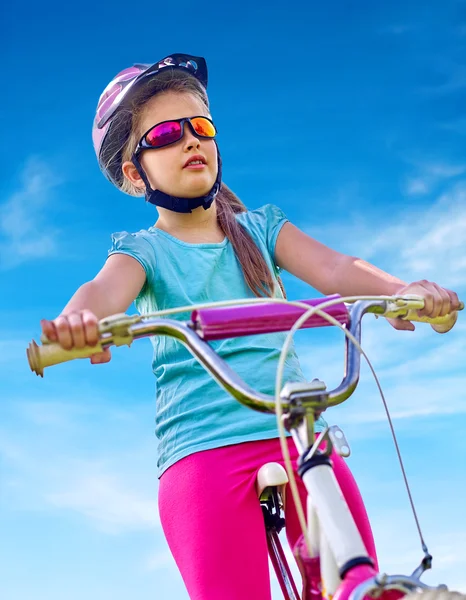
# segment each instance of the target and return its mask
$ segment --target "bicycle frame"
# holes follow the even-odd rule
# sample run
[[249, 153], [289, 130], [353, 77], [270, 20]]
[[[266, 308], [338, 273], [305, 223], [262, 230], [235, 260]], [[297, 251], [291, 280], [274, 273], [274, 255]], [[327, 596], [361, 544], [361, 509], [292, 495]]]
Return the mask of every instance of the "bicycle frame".
[[[346, 365], [343, 380], [337, 388], [328, 392], [323, 383], [316, 381], [304, 384], [286, 383], [280, 395], [282, 407], [286, 414], [286, 427], [290, 431], [300, 456], [298, 472], [308, 492], [307, 512], [310, 543], [313, 557], [308, 557], [305, 544], [299, 542], [298, 557], [305, 587], [303, 600], [318, 599], [321, 594], [334, 600], [361, 600], [364, 596], [372, 593], [385, 596], [387, 590], [399, 590], [399, 595], [430, 587], [420, 582], [419, 577], [430, 565], [428, 554], [411, 576], [398, 575], [394, 576], [380, 575], [375, 571], [337, 482], [327, 455], [334, 445], [340, 453], [346, 444], [344, 437], [339, 439], [331, 429], [316, 441], [314, 433], [314, 414], [343, 402], [354, 392], [359, 380], [360, 353], [346, 336]], [[46, 343], [40, 348], [33, 342], [27, 351], [31, 369], [41, 376], [44, 367], [75, 358], [88, 356], [109, 346], [130, 344], [134, 338], [158, 335], [165, 335], [178, 339], [228, 393], [246, 406], [264, 412], [275, 412], [275, 397], [254, 391], [222, 360], [208, 344], [209, 339], [232, 336], [219, 312], [227, 310], [231, 324], [239, 323], [234, 314], [235, 309], [207, 309], [193, 312], [192, 321], [186, 323], [164, 318], [139, 318], [117, 315], [101, 321], [101, 342], [97, 347], [80, 350], [65, 351], [56, 344]], [[402, 304], [384, 299], [356, 302], [349, 311], [343, 302], [324, 311], [345, 326], [359, 344], [361, 338], [361, 319], [368, 312], [386, 316], [410, 315], [410, 320], [419, 320], [411, 311], [423, 308], [421, 303], [408, 297], [396, 299]], [[296, 320], [296, 311], [302, 315], [306, 310], [277, 305], [275, 312], [263, 311], [263, 307], [239, 307], [244, 320], [240, 329], [236, 327], [234, 335], [250, 335], [258, 331], [271, 330], [270, 323], [278, 317]], [[285, 559], [282, 551], [272, 548], [278, 569]], [[310, 327], [328, 323], [312, 316]], [[329, 447], [324, 451], [317, 449], [324, 436]], [[306, 302], [315, 306], [329, 300], [325, 298]], [[322, 591], [318, 584], [322, 578]]]
[[[278, 536], [286, 521], [280, 516], [284, 503], [281, 499], [284, 495], [284, 483], [288, 478], [281, 464], [269, 463], [259, 470], [258, 479], [259, 496], [264, 513], [269, 553], [274, 570], [285, 600], [317, 600], [322, 597], [322, 586], [324, 591], [324, 597], [333, 597], [341, 581], [339, 568], [321, 524], [318, 507], [326, 506], [327, 522], [331, 522], [336, 533], [336, 540], [343, 533], [351, 542], [352, 548], [347, 550], [354, 555], [352, 563], [355, 567], [357, 563], [373, 566], [371, 559], [367, 556], [365, 548], [333, 474], [331, 462], [323, 457], [330, 457], [333, 449], [341, 456], [349, 456], [349, 446], [341, 430], [335, 425], [323, 431], [318, 437], [311, 451], [301, 455], [300, 472], [313, 468], [311, 479], [303, 478], [308, 491], [307, 504], [307, 514], [308, 534], [311, 552], [310, 557], [303, 535], [299, 538], [293, 549], [304, 583], [302, 597], [298, 594], [296, 586]], [[326, 441], [326, 450], [316, 450]], [[342, 506], [347, 508], [342, 512]]]
[[[347, 339], [345, 378], [337, 389], [328, 394], [324, 383], [316, 380], [306, 388], [307, 397], [293, 403], [293, 392], [301, 391], [301, 385], [285, 384], [281, 396], [288, 400], [289, 411], [286, 418], [287, 428], [291, 433], [299, 453], [298, 470], [308, 493], [307, 500], [307, 521], [310, 556], [303, 538], [299, 540], [293, 549], [303, 580], [302, 600], [318, 600], [323, 597], [335, 600], [361, 600], [367, 594], [398, 589], [399, 595], [430, 587], [420, 582], [419, 578], [426, 569], [430, 567], [431, 557], [427, 555], [412, 576], [387, 576], [378, 574], [368, 553], [333, 472], [329, 457], [333, 448], [342, 456], [349, 456], [349, 446], [340, 428], [327, 428], [315, 441], [313, 431], [315, 413], [329, 405], [329, 397], [334, 394], [333, 405], [340, 402], [340, 396], [345, 396], [349, 390], [354, 391], [359, 379], [360, 354]], [[272, 553], [272, 563], [285, 600], [299, 600], [295, 585], [278, 537], [269, 532], [268, 537], [273, 539], [274, 545], [269, 544], [269, 554]], [[354, 305], [351, 315], [350, 333], [360, 342], [361, 334], [361, 319], [374, 305]], [[318, 448], [325, 439], [328, 445], [324, 452]], [[391, 600], [394, 592], [388, 592]]]

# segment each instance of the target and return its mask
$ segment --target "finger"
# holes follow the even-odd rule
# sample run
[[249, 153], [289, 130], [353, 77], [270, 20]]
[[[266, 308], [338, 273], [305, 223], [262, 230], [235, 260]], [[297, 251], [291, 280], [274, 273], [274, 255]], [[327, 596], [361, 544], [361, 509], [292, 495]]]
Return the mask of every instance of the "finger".
[[84, 328], [81, 313], [71, 313], [67, 315], [67, 316], [72, 338], [72, 343], [74, 348], [80, 349], [85, 347], [86, 341], [84, 332]]
[[422, 297], [424, 301], [424, 308], [417, 310], [418, 317], [428, 316], [428, 312], [432, 309], [433, 304], [433, 300], [431, 294], [430, 283], [426, 280], [421, 280], [408, 285], [402, 291], [403, 294], [413, 294]]
[[95, 346], [99, 340], [98, 319], [92, 312], [88, 310], [84, 310], [82, 313], [82, 319], [84, 328], [84, 332], [86, 343], [91, 346]]
[[431, 283], [425, 280], [418, 283], [421, 290], [421, 294], [424, 300], [424, 308], [418, 311], [420, 317], [426, 316], [427, 317], [431, 317], [434, 310], [434, 297]]
[[451, 300], [447, 290], [435, 284], [437, 289], [439, 298], [440, 306], [440, 310], [438, 316], [444, 316], [454, 311], [453, 310]]
[[445, 289], [445, 290], [449, 296], [450, 300], [451, 311], [457, 311], [459, 308], [460, 302], [458, 296], [454, 291], [447, 289]]
[[400, 318], [395, 318], [397, 319], [387, 319], [391, 325], [394, 329], [399, 330], [414, 331], [415, 327], [413, 323], [409, 321], [404, 320]]
[[90, 362], [93, 364], [101, 364], [109, 362], [111, 359], [111, 354], [109, 349], [108, 348], [103, 351], [103, 352], [95, 354], [90, 357]]
[[53, 322], [45, 319], [42, 319], [40, 322], [43, 335], [49, 340], [53, 342], [56, 342], [58, 338], [57, 339], [57, 334], [55, 326]]
[[54, 324], [56, 329], [57, 335], [57, 340], [60, 345], [65, 349], [71, 349], [73, 345], [73, 340], [70, 328], [67, 317], [63, 316], [59, 316], [54, 320]]
[[431, 300], [431, 309], [425, 315], [430, 318], [435, 318], [441, 315], [441, 312], [443, 308], [444, 299], [442, 295], [440, 286], [432, 282], [429, 286], [429, 294], [427, 294]]

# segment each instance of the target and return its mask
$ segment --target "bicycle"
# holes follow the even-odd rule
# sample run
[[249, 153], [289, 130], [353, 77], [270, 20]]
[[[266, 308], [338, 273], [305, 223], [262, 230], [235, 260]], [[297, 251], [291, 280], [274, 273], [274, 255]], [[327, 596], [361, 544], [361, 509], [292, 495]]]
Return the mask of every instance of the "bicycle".
[[[76, 350], [65, 350], [43, 338], [41, 347], [32, 341], [27, 350], [30, 369], [42, 377], [46, 367], [77, 358], [86, 358], [111, 346], [130, 345], [134, 339], [157, 335], [164, 335], [179, 339], [218, 383], [238, 401], [255, 410], [276, 413], [287, 471], [276, 463], [268, 463], [260, 469], [257, 478], [257, 491], [263, 510], [270, 557], [285, 600], [361, 600], [365, 598], [382, 596], [383, 600], [392, 600], [408, 594], [424, 593], [423, 600], [449, 600], [466, 597], [448, 590], [447, 586], [430, 587], [419, 580], [422, 574], [431, 567], [432, 559], [422, 539], [424, 555], [420, 565], [409, 575], [389, 575], [376, 572], [335, 478], [329, 457], [333, 448], [342, 456], [349, 456], [348, 443], [342, 431], [336, 426], [329, 427], [316, 437], [314, 430], [315, 415], [348, 399], [356, 389], [359, 378], [361, 347], [361, 321], [365, 314], [427, 322], [440, 331], [449, 316], [435, 319], [419, 318], [417, 312], [424, 307], [423, 299], [415, 296], [389, 296], [341, 298], [336, 296], [298, 302], [269, 299], [243, 300], [180, 308], [142, 316], [114, 315], [99, 321], [100, 340], [97, 346]], [[341, 326], [346, 334], [346, 365], [343, 380], [334, 390], [328, 391], [324, 383], [318, 380], [281, 385], [284, 360], [293, 333], [299, 328], [318, 327], [329, 324]], [[251, 390], [209, 345], [209, 341], [230, 337], [289, 330], [278, 367], [275, 397]], [[298, 472], [308, 492], [307, 519], [300, 515], [303, 534], [293, 550], [302, 576], [303, 592], [299, 594], [277, 534], [285, 524], [282, 515], [284, 486], [290, 483], [294, 494], [294, 478], [284, 434], [285, 427], [290, 433], [299, 452]], [[185, 322], [164, 317], [171, 314], [187, 312], [191, 310], [191, 319]], [[300, 507], [299, 497], [295, 502]]]

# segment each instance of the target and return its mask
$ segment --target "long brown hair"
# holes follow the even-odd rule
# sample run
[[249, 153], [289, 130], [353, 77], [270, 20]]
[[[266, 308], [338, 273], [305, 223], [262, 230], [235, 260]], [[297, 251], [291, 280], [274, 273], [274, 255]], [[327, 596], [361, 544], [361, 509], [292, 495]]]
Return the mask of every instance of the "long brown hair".
[[[130, 108], [119, 113], [105, 151], [105, 163], [109, 164], [118, 162], [121, 182], [120, 189], [126, 193], [136, 197], [144, 194], [134, 185], [121, 173], [121, 167], [124, 162], [130, 160], [142, 133], [140, 125], [145, 103], [156, 94], [170, 91], [194, 95], [202, 103], [209, 112], [209, 101], [205, 90], [196, 78], [182, 71], [167, 69], [145, 84], [134, 96]], [[273, 296], [275, 289], [274, 279], [261, 252], [248, 233], [235, 218], [236, 214], [246, 212], [247, 208], [241, 201], [223, 182], [216, 198], [217, 218], [219, 226], [232, 245], [241, 267], [247, 284], [255, 296]], [[284, 291], [280, 280], [278, 280], [280, 288]], [[125, 140], [123, 145], [121, 139]]]

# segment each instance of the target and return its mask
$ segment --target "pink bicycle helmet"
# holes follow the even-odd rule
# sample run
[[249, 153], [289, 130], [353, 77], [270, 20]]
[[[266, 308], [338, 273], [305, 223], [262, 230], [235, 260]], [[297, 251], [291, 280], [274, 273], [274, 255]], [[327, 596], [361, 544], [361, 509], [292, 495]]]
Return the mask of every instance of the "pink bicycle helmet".
[[[130, 134], [130, 125], [127, 119], [120, 119], [121, 110], [129, 106], [134, 93], [143, 83], [148, 81], [165, 69], [182, 69], [197, 79], [206, 90], [208, 78], [206, 62], [204, 58], [181, 54], [173, 54], [151, 65], [143, 64], [136, 64], [120, 72], [106, 87], [99, 100], [92, 130], [93, 141], [100, 168], [107, 178], [117, 187], [121, 189], [124, 178], [121, 167], [122, 163], [122, 150]], [[217, 147], [218, 168], [216, 181], [208, 194], [197, 198], [184, 198], [172, 196], [159, 190], [153, 190], [143, 169], [136, 155], [131, 158], [145, 184], [145, 197], [148, 202], [177, 212], [188, 213], [201, 206], [207, 210], [210, 206], [221, 188], [222, 166], [220, 154]]]
[[105, 156], [106, 144], [110, 138], [109, 133], [113, 129], [112, 133], [120, 138], [120, 148], [122, 148], [128, 137], [130, 131], [117, 131], [113, 126], [120, 110], [128, 106], [135, 91], [140, 87], [141, 83], [155, 76], [165, 68], [185, 70], [198, 79], [205, 89], [207, 86], [207, 66], [204, 58], [181, 54], [173, 54], [151, 65], [147, 64], [136, 64], [118, 73], [106, 87], [99, 99], [92, 130], [92, 135], [94, 147], [100, 167], [105, 176], [117, 187], [121, 187], [123, 175], [121, 171], [121, 157], [115, 156], [113, 161], [102, 161]]

